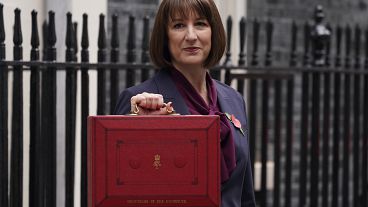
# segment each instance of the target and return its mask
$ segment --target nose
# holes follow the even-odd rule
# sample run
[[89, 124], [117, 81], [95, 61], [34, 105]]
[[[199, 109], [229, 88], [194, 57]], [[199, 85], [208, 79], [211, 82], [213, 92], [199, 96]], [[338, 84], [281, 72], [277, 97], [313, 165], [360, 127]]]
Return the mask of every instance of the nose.
[[189, 41], [193, 41], [197, 40], [197, 34], [194, 27], [192, 26], [188, 26], [187, 29], [186, 40]]

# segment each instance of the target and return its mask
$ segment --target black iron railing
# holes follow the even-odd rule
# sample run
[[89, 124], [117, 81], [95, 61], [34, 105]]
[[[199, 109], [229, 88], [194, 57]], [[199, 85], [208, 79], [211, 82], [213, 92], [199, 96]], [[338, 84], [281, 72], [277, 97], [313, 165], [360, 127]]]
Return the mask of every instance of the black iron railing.
[[[260, 30], [263, 23], [257, 20], [251, 21], [242, 18], [239, 24], [240, 30], [239, 57], [238, 66], [231, 65], [231, 47], [227, 48], [224, 63], [211, 69], [212, 76], [228, 84], [234, 84], [239, 92], [245, 97], [248, 107], [249, 137], [253, 170], [257, 161], [262, 166], [260, 175], [253, 175], [260, 178], [261, 184], [256, 193], [259, 206], [362, 206], [367, 206], [368, 98], [368, 31], [356, 26], [354, 31], [349, 27], [334, 27], [323, 25], [321, 15], [322, 9], [317, 7], [315, 17], [315, 24], [307, 23], [302, 27], [293, 22], [291, 29], [290, 54], [289, 66], [273, 66], [273, 34], [274, 27], [272, 21], [265, 22], [265, 31]], [[43, 40], [42, 61], [39, 48], [40, 44], [37, 21], [37, 12], [32, 11], [31, 60], [23, 61], [21, 20], [19, 9], [15, 10], [13, 60], [6, 60], [5, 53], [6, 49], [3, 10], [1, 4], [0, 15], [0, 206], [21, 206], [23, 198], [23, 175], [29, 173], [29, 206], [56, 206], [56, 120], [65, 122], [65, 161], [66, 165], [65, 180], [65, 206], [74, 205], [75, 155], [77, 150], [81, 152], [81, 206], [87, 206], [87, 132], [86, 120], [90, 113], [89, 102], [96, 102], [98, 115], [112, 114], [119, 91], [148, 79], [153, 74], [155, 69], [149, 62], [148, 48], [149, 32], [149, 18], [144, 19], [141, 61], [138, 62], [135, 34], [135, 17], [129, 17], [129, 30], [126, 63], [122, 63], [119, 59], [118, 17], [114, 15], [112, 19], [111, 44], [108, 50], [105, 26], [105, 16], [101, 14], [98, 42], [98, 63], [89, 63], [88, 15], [84, 13], [82, 27], [81, 50], [79, 54], [76, 33], [77, 25], [72, 23], [72, 14], [67, 14], [67, 22], [65, 62], [56, 62], [56, 39], [54, 13], [49, 11], [48, 23], [43, 25], [42, 34]], [[56, 90], [59, 69], [65, 73], [65, 120], [60, 120], [57, 113]], [[23, 171], [23, 151], [24, 128], [30, 128], [29, 172]], [[30, 72], [30, 103], [23, 103], [25, 82], [23, 76], [24, 71]], [[252, 27], [252, 39], [248, 41], [252, 51], [250, 56], [246, 57], [245, 46], [248, 22]], [[30, 126], [23, 126], [23, 107], [29, 104]], [[261, 32], [265, 32], [265, 54], [263, 58], [259, 53]], [[76, 128], [81, 128], [81, 149], [75, 149]], [[77, 72], [81, 73], [81, 88], [80, 103], [77, 102]], [[232, 19], [228, 17], [227, 22], [228, 46], [231, 40]], [[97, 84], [97, 97], [89, 97], [89, 87], [93, 84]], [[97, 83], [91, 83], [89, 79], [89, 71], [97, 71]], [[272, 180], [268, 180], [269, 170], [266, 166], [269, 161], [274, 163]], [[297, 44], [300, 28], [304, 29], [303, 46]], [[81, 125], [77, 125], [77, 103], [81, 108]], [[12, 74], [12, 97], [8, 91], [9, 74]], [[125, 72], [125, 80], [119, 79], [119, 72]], [[266, 187], [273, 181], [273, 189]], [[10, 153], [7, 148], [11, 142]], [[109, 51], [110, 57], [109, 61], [107, 55]], [[10, 126], [11, 133], [7, 134]], [[7, 105], [11, 98], [11, 105]], [[77, 61], [79, 55], [81, 62]]]

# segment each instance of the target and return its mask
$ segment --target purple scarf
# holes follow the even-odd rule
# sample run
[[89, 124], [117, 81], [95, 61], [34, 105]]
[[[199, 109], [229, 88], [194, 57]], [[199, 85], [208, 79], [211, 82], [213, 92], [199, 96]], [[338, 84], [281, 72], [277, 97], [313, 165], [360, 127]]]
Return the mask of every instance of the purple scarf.
[[195, 115], [219, 115], [220, 119], [220, 135], [221, 155], [220, 159], [221, 167], [221, 182], [228, 180], [232, 172], [236, 168], [236, 163], [235, 146], [231, 129], [229, 122], [224, 113], [220, 112], [219, 105], [217, 99], [217, 91], [214, 82], [208, 73], [206, 75], [206, 81], [209, 103], [209, 105], [207, 105], [203, 98], [199, 94], [185, 77], [177, 69], [171, 68], [171, 76], [178, 90], [182, 96], [185, 102], [189, 109], [190, 114]]

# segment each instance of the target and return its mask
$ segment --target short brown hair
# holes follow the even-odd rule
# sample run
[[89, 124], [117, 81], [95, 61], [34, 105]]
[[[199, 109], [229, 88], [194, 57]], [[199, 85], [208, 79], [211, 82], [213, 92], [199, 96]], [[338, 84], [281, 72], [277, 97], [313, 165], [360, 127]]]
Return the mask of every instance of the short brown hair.
[[226, 45], [226, 37], [225, 32], [220, 15], [213, 0], [163, 0], [157, 12], [153, 29], [150, 41], [150, 55], [153, 63], [160, 68], [167, 68], [172, 67], [171, 57], [168, 45], [168, 36], [167, 34], [169, 19], [173, 19], [178, 14], [186, 19], [191, 12], [194, 12], [200, 16], [206, 18], [210, 25], [212, 30], [211, 43], [211, 50], [203, 66], [207, 68], [215, 66], [221, 59], [224, 53]]

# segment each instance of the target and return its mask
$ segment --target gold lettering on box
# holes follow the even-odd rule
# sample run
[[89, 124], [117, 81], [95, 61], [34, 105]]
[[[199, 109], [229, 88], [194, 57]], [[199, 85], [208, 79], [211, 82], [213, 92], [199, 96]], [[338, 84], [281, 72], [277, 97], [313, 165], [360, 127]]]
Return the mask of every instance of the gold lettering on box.
[[148, 202], [148, 200], [127, 200], [127, 203], [132, 204], [147, 204]]
[[183, 204], [187, 203], [187, 200], [165, 200], [165, 203], [172, 204]]

